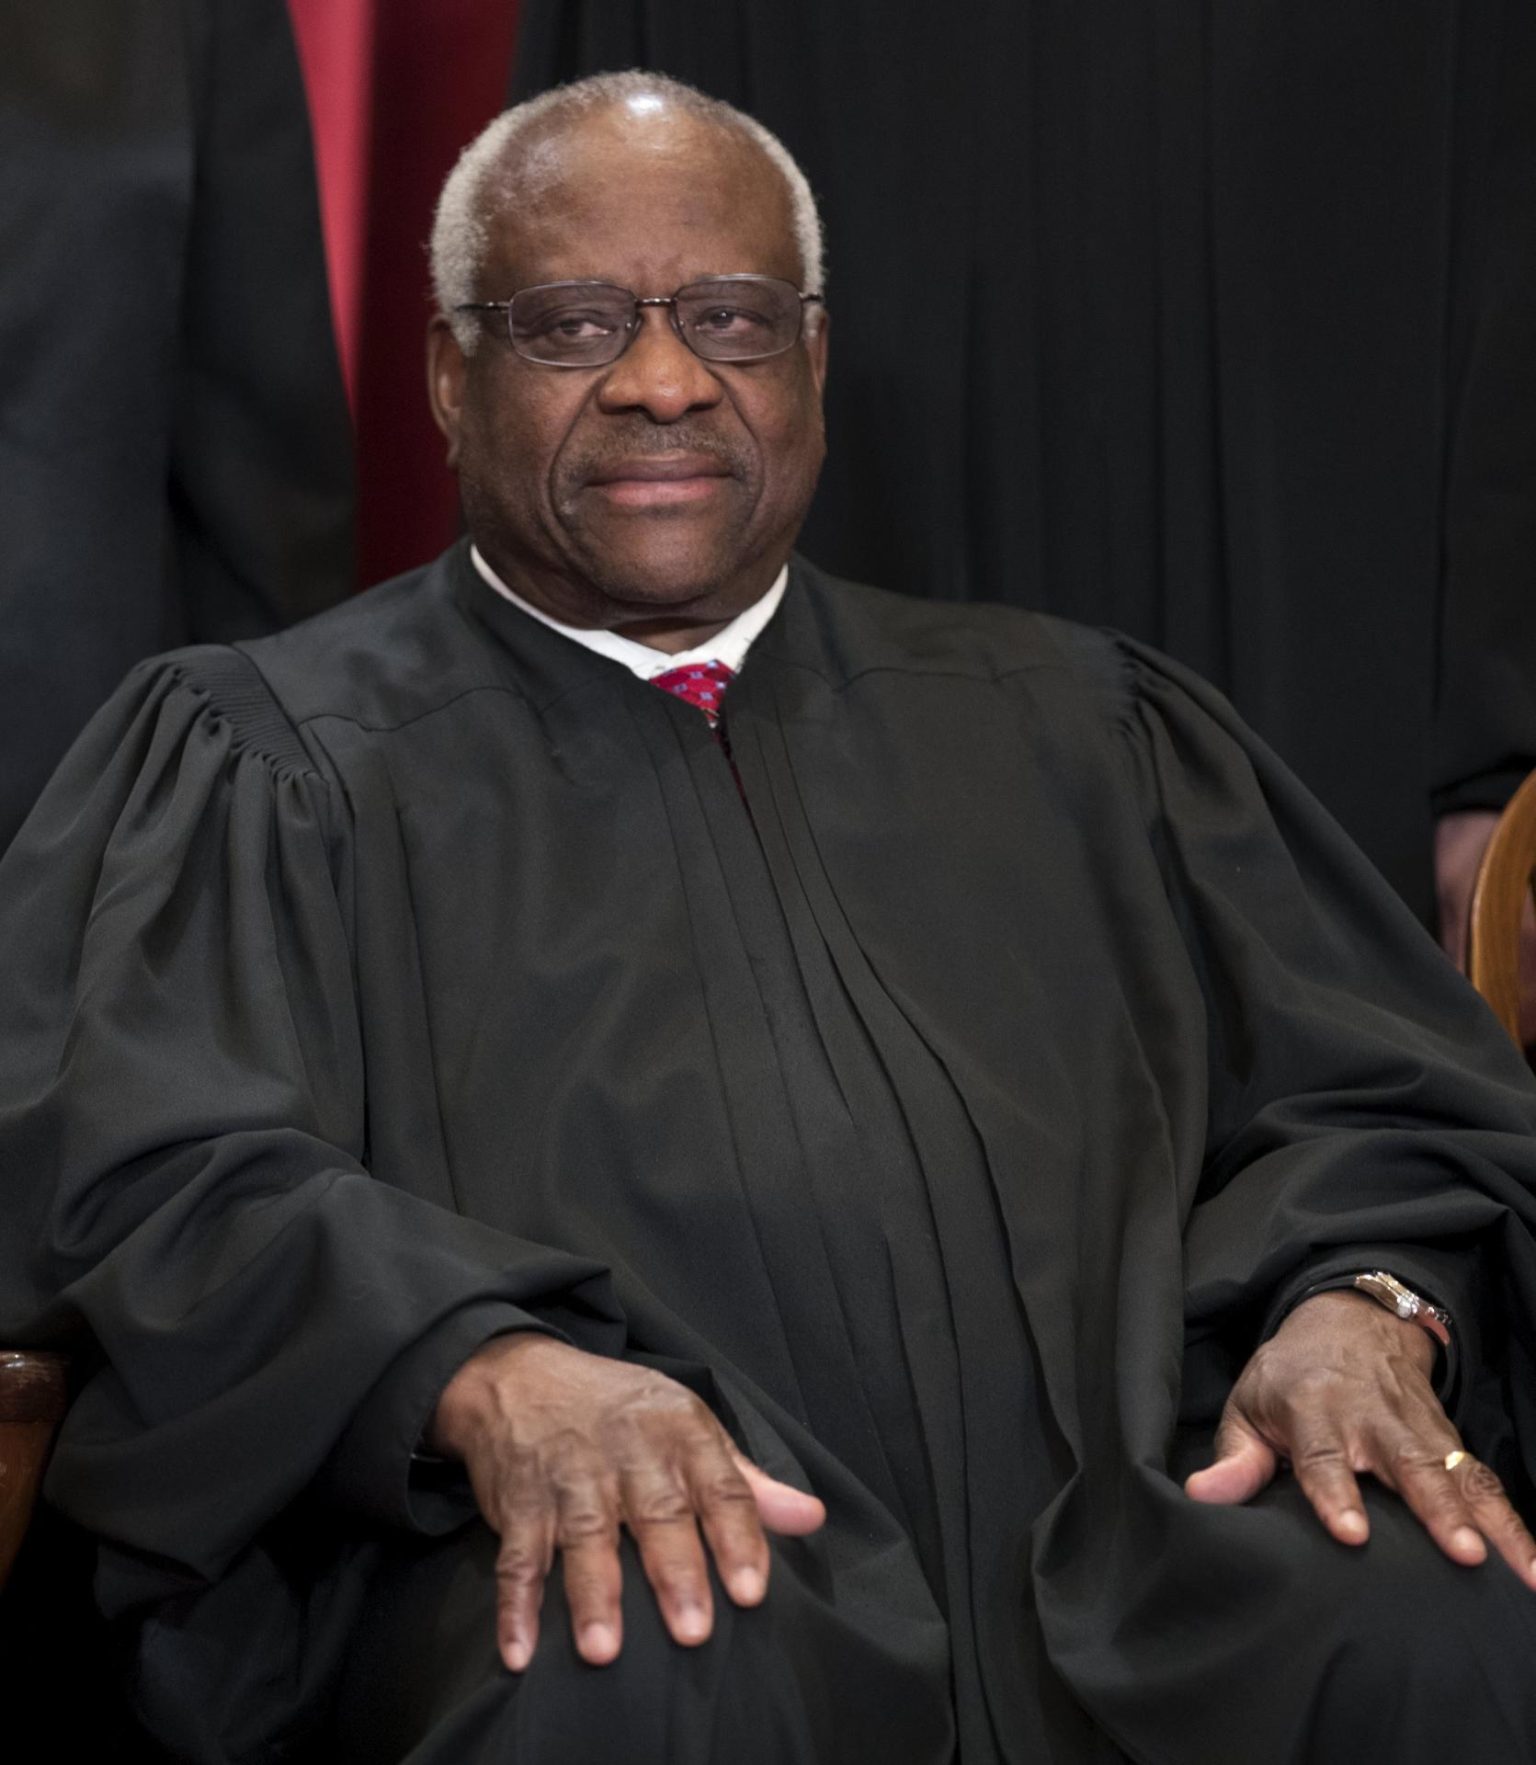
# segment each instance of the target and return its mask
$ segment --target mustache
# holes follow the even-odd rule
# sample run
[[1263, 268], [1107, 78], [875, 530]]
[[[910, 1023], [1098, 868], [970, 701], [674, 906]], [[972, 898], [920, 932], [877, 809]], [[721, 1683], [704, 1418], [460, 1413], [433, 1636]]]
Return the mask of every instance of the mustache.
[[747, 478], [753, 465], [747, 450], [714, 433], [676, 424], [659, 430], [652, 424], [626, 435], [607, 435], [600, 446], [590, 446], [568, 460], [562, 475], [568, 484], [583, 484], [624, 462], [682, 454], [699, 455], [715, 461], [734, 477]]

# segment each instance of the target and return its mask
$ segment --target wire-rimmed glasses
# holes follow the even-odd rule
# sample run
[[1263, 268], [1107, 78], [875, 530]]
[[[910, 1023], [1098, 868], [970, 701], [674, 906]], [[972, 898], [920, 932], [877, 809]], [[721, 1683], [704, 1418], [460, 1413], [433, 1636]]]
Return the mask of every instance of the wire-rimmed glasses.
[[602, 281], [565, 281], [519, 290], [507, 301], [462, 303], [455, 311], [506, 312], [511, 346], [525, 359], [545, 365], [576, 368], [604, 366], [618, 359], [638, 332], [643, 307], [668, 307], [675, 332], [693, 353], [708, 362], [743, 363], [766, 359], [790, 350], [802, 334], [805, 306], [822, 301], [818, 293], [803, 293], [789, 281], [764, 275], [734, 274], [697, 279], [665, 297], [640, 297], [630, 290]]

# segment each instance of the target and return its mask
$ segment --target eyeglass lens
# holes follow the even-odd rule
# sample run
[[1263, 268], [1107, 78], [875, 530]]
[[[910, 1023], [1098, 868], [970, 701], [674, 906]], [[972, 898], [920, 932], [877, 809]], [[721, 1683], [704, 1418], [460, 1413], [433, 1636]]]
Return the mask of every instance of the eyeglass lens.
[[[803, 308], [798, 290], [786, 281], [766, 277], [716, 278], [687, 285], [671, 297], [676, 326], [687, 345], [702, 359], [725, 362], [758, 359], [787, 351], [800, 335]], [[519, 291], [511, 300], [509, 318], [513, 347], [527, 359], [552, 365], [597, 366], [615, 360], [625, 348], [640, 317], [633, 293], [612, 284], [552, 284]]]

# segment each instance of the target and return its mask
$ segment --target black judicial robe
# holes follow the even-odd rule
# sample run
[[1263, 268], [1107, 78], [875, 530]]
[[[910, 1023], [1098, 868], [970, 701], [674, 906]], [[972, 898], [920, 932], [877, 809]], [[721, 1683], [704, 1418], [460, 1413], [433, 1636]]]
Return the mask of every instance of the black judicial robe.
[[1278, 1549], [1263, 1511], [1198, 1509], [1170, 1474], [1272, 1318], [1313, 1281], [1381, 1260], [1454, 1306], [1462, 1339], [1457, 1410], [1471, 1442], [1508, 1472], [1534, 1436], [1536, 1091], [1487, 1013], [1344, 838], [1207, 687], [1137, 644], [1005, 608], [940, 607], [834, 581], [803, 563], [730, 694], [727, 723], [741, 788], [700, 716], [495, 598], [463, 550], [283, 635], [144, 663], [79, 741], [0, 869], [0, 1158], [6, 1197], [0, 1338], [75, 1342], [87, 1372], [49, 1475], [51, 1500], [103, 1540], [98, 1595], [137, 1629], [136, 1694], [146, 1719], [187, 1759], [294, 1757], [325, 1704], [374, 1541], [462, 1521], [462, 1496], [414, 1483], [410, 1449], [450, 1368], [493, 1331], [538, 1323], [598, 1352], [660, 1355], [698, 1381], [754, 1457], [827, 1499], [829, 1526], [778, 1560], [846, 1635], [892, 1660], [946, 1712], [930, 1735], [841, 1742], [837, 1757], [944, 1758], [950, 1714], [964, 1760], [1112, 1757], [1105, 1734], [1142, 1759], [1286, 1758], [1270, 1662], [1231, 1647], [1232, 1619]]

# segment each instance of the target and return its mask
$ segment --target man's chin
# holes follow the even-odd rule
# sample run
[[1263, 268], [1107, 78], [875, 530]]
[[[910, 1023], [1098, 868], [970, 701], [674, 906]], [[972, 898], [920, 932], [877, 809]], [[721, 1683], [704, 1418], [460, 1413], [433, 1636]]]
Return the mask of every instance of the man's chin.
[[609, 605], [633, 617], [666, 616], [730, 619], [765, 592], [773, 577], [755, 582], [756, 572], [744, 569], [740, 555], [702, 554], [695, 548], [661, 548], [642, 556], [592, 558], [587, 579]]
[[[568, 511], [567, 532], [595, 584], [633, 583], [646, 600], [671, 595], [675, 585], [715, 583], [741, 570], [752, 516], [735, 479], [712, 478], [696, 481], [711, 493], [704, 499], [631, 505], [611, 500], [612, 487], [589, 487]], [[630, 488], [667, 491], [673, 487], [664, 481], [660, 485], [641, 484]]]
[[648, 622], [683, 621], [703, 623], [728, 621], [759, 597], [749, 588], [722, 587], [719, 576], [654, 581], [646, 577], [630, 577], [601, 585], [604, 601], [611, 610], [610, 629], [619, 630]]

